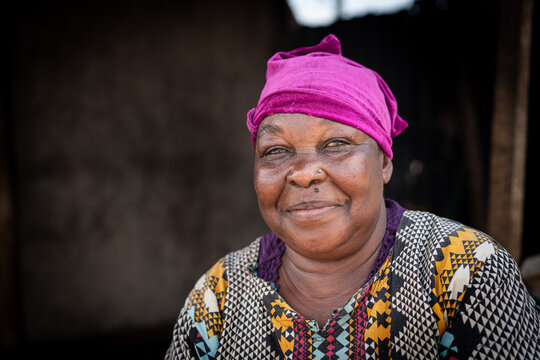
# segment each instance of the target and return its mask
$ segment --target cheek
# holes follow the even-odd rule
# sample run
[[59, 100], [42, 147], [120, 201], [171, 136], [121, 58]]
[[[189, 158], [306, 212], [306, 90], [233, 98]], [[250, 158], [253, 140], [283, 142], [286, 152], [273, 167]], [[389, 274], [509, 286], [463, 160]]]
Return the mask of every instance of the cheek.
[[279, 174], [274, 170], [267, 169], [263, 167], [257, 167], [256, 165], [254, 172], [254, 187], [258, 198], [259, 204], [266, 207], [270, 206], [276, 202], [279, 197], [280, 191], [280, 185], [281, 183]]
[[366, 182], [367, 177], [369, 176], [368, 165], [363, 157], [353, 157], [343, 161], [339, 161], [329, 162], [327, 165], [331, 171], [332, 179], [343, 184], [343, 186], [352, 187], [360, 186], [362, 183]]
[[382, 193], [383, 181], [383, 176], [382, 171], [370, 157], [355, 157], [332, 168], [332, 178], [343, 191], [353, 198], [357, 198], [362, 197], [368, 199], [372, 196]]

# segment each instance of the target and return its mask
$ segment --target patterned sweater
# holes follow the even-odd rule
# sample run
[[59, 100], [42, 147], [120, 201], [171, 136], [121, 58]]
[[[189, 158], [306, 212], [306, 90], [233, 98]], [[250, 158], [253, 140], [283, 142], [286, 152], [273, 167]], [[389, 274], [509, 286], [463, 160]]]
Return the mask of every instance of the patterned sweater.
[[341, 308], [335, 310], [332, 317], [322, 329], [313, 321], [306, 319], [287, 304], [270, 281], [264, 280], [257, 275], [260, 238], [244, 249], [229, 254], [215, 264], [197, 283], [187, 299], [174, 328], [172, 342], [165, 359], [447, 359], [540, 359], [539, 329], [540, 319], [538, 309], [522, 282], [518, 267], [512, 257], [491, 238], [481, 232], [458, 223], [426, 212], [405, 211], [398, 228], [394, 245], [379, 271]]

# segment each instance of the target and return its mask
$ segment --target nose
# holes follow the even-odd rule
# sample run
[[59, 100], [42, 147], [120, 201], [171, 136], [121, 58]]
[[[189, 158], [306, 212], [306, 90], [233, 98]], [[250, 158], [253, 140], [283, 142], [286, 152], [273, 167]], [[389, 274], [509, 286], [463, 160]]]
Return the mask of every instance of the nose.
[[293, 165], [287, 176], [287, 182], [292, 185], [307, 188], [313, 185], [323, 182], [326, 178], [327, 174], [322, 163], [313, 158], [313, 156], [307, 155], [297, 155], [299, 158]]

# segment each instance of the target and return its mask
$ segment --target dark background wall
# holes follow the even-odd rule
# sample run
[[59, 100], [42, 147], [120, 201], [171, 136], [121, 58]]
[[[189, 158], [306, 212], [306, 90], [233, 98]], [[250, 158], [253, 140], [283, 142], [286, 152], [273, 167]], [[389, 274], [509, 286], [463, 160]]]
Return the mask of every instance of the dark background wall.
[[[2, 61], [2, 117], [6, 134], [3, 149], [11, 184], [16, 251], [14, 292], [17, 342], [6, 353], [20, 358], [45, 353], [67, 358], [80, 350], [76, 358], [111, 355], [151, 358], [162, 357], [170, 339], [172, 326], [188, 292], [201, 273], [225, 253], [245, 245], [268, 230], [258, 215], [251, 174], [252, 149], [245, 123], [245, 112], [255, 105], [264, 82], [265, 62], [273, 52], [316, 43], [330, 31], [341, 38], [344, 54], [378, 71], [392, 88], [410, 128], [395, 142], [394, 177], [385, 192], [409, 208], [429, 210], [485, 230], [489, 143], [499, 15], [497, 1], [418, 1], [412, 10], [384, 16], [371, 16], [336, 23], [329, 28], [310, 29], [296, 26], [284, 1], [136, 1], [23, 1], [2, 12], [6, 54]], [[532, 232], [526, 226], [524, 247], [537, 254], [539, 247], [528, 240]], [[533, 80], [530, 94], [537, 89]]]
[[231, 7], [227, 2], [214, 1], [202, 6], [195, 2], [161, 1], [97, 1], [30, 3], [15, 10], [9, 108], [9, 135], [17, 238], [20, 329], [24, 343], [37, 344], [84, 338], [127, 330], [166, 327], [169, 333], [186, 295], [202, 272], [226, 252], [244, 245], [263, 231], [251, 182], [251, 145], [245, 125], [245, 111], [255, 104], [264, 80], [265, 63], [270, 51], [273, 7], [244, 0]]

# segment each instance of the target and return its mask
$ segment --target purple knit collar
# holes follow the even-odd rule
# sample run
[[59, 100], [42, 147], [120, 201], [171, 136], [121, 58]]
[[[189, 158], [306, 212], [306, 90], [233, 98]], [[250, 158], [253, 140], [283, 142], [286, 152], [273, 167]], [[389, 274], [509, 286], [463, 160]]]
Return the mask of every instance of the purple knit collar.
[[[285, 244], [272, 232], [261, 238], [258, 264], [257, 271], [257, 275], [261, 278], [272, 283], [278, 289], [277, 281], [279, 269], [281, 265], [281, 259], [285, 249]], [[396, 232], [405, 209], [396, 202], [389, 199], [385, 199], [387, 222], [386, 232], [382, 242], [381, 249], [377, 258], [374, 266], [366, 280], [367, 281], [375, 275], [387, 258], [394, 244]]]

